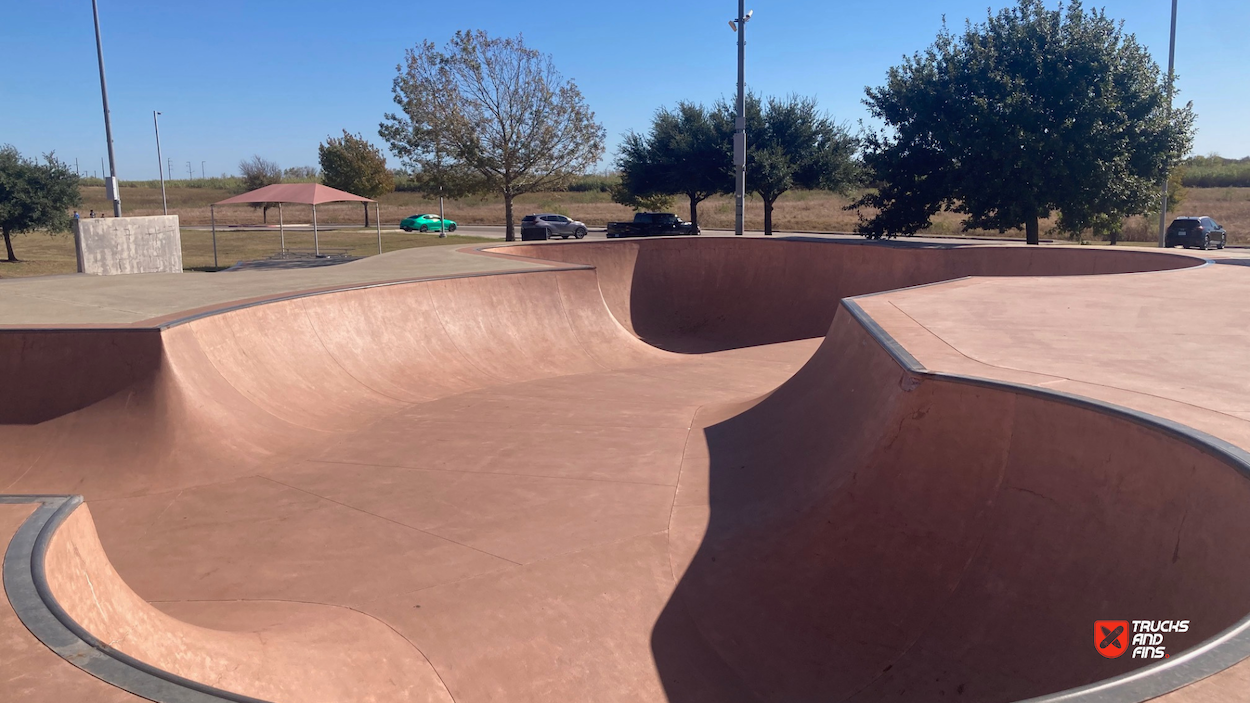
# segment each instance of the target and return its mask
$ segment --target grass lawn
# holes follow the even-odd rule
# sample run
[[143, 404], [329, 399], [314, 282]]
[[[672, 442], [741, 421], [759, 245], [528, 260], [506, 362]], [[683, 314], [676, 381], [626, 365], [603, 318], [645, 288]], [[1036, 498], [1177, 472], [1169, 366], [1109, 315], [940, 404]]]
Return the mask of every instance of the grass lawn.
[[[11, 264], [0, 259], [0, 278], [35, 276], [72, 273], [77, 270], [73, 235], [68, 233], [54, 235], [33, 233], [14, 236], [14, 250], [21, 261]], [[279, 251], [279, 234], [275, 232], [219, 232], [217, 236], [219, 264], [224, 269], [237, 262], [264, 259]], [[360, 229], [321, 232], [319, 238], [322, 249], [345, 250], [354, 257], [377, 254], [377, 231]], [[435, 234], [405, 233], [383, 230], [383, 252], [418, 247], [496, 242], [498, 240], [450, 235], [442, 240]], [[181, 229], [184, 264], [186, 270], [212, 270], [213, 258], [211, 231]], [[286, 242], [288, 248], [313, 251], [313, 233], [287, 231]]]

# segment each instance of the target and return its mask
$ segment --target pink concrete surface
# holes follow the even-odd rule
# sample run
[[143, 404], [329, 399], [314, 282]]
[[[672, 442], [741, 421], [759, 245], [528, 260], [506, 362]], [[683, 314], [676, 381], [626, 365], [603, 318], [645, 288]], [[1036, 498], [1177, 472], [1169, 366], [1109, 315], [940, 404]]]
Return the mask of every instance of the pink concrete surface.
[[68, 614], [86, 630], [118, 650], [161, 669], [220, 689], [268, 700], [452, 701], [428, 662], [407, 641], [378, 620], [348, 608], [280, 601], [218, 602], [182, 602], [166, 606], [183, 617], [212, 618], [220, 624], [218, 630], [199, 627], [177, 619], [141, 599], [118, 576], [101, 547], [87, 507], [77, 509], [55, 535], [47, 553], [46, 571], [52, 592]]
[[[4, 700], [89, 701], [104, 703], [130, 703], [145, 700], [97, 679], [64, 660], [33, 636], [23, 625], [11, 607], [7, 595], [0, 604], [0, 690]], [[6, 546], [17, 530], [36, 508], [35, 504], [0, 504], [0, 538]]]
[[[221, 688], [274, 701], [402, 700], [506, 701], [1015, 700], [1103, 680], [1143, 663], [1100, 658], [1088, 642], [1094, 618], [1188, 618], [1194, 627], [1168, 643], [1177, 652], [1219, 632], [1250, 612], [1250, 554], [1241, 545], [1250, 521], [1250, 483], [1219, 457], [1129, 420], [1046, 398], [908, 374], [840, 303], [843, 297], [968, 276], [993, 276], [859, 299], [864, 310], [929, 368], [1037, 385], [1112, 388], [1111, 401], [1170, 418], [1178, 406], [1238, 417], [1235, 396], [1248, 373], [1221, 385], [1215, 370], [1201, 369], [1192, 383], [1159, 361], [1209, 342], [1203, 361], [1240, 337], [1214, 334], [1196, 310], [1170, 311], [1164, 296], [1207, 284], [1235, 291], [1246, 267], [1195, 267], [1195, 257], [1101, 248], [910, 247], [709, 238], [503, 247], [493, 251], [596, 267], [385, 285], [257, 304], [145, 329], [0, 332], [3, 383], [22, 392], [0, 400], [0, 492], [82, 494], [87, 498], [51, 542], [47, 572], [58, 601], [92, 633], [142, 661]], [[24, 700], [59, 701], [90, 677], [33, 643], [11, 614], [0, 613], [0, 661], [18, 662]], [[1177, 700], [1238, 701], [1244, 664], [1171, 695]], [[1129, 369], [1113, 363], [1118, 348], [1147, 359]], [[24, 513], [0, 505], [10, 535]]]

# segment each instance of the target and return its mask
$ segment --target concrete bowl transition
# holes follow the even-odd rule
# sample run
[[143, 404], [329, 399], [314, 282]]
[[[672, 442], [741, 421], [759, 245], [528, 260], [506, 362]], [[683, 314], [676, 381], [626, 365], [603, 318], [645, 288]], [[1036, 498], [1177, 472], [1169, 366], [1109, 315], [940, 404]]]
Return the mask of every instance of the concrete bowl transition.
[[[912, 245], [707, 237], [503, 246], [465, 255], [526, 263], [523, 271], [298, 290], [134, 323], [0, 327], [0, 529], [8, 538], [0, 619], [0, 699], [32, 701], [718, 701], [1238, 701], [1250, 690], [1250, 553], [1242, 538], [1250, 532], [1250, 408], [1238, 405], [1247, 377], [1202, 366], [1182, 382], [1150, 363], [1110, 363], [1115, 354], [1225, 355], [1246, 340], [1235, 324], [1216, 334], [1199, 314], [1156, 307], [1187, 290], [1243, 290], [1250, 270], [1180, 254], [1100, 248]], [[1105, 658], [1089, 643], [1095, 620], [1189, 620], [1188, 631], [1167, 634], [1167, 659]]]

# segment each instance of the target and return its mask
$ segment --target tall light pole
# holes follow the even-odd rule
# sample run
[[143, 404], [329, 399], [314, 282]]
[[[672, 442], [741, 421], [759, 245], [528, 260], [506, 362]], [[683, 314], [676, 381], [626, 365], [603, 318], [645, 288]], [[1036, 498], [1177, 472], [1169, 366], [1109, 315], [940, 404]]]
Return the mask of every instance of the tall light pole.
[[159, 134], [159, 128], [158, 117], [161, 113], [158, 111], [153, 111], [156, 143], [158, 155], [158, 171], [160, 178], [162, 194], [163, 214], [168, 215], [166, 194], [164, 168], [163, 167]]
[[[1167, 114], [1170, 122], [1173, 100], [1174, 72], [1174, 65], [1178, 0], [1172, 0], [1172, 6], [1167, 85]], [[1169, 194], [1169, 176], [1170, 160], [1165, 165], [1161, 190], [1162, 190], [1161, 201], [1158, 245], [1162, 248], [1166, 248], [1166, 237], [1168, 200]]]
[[120, 194], [118, 188], [114, 150], [111, 128], [111, 120], [106, 81], [97, 0], [92, 0], [93, 12], [99, 69], [109, 165], [109, 175], [106, 179], [106, 192], [113, 200], [114, 217], [121, 217]]
[[735, 235], [744, 235], [744, 215], [746, 188], [745, 183], [746, 161], [745, 48], [745, 26], [754, 13], [745, 11], [745, 0], [739, 0], [737, 20], [730, 20], [730, 26], [738, 35], [738, 72], [736, 112], [734, 140], [735, 200]]

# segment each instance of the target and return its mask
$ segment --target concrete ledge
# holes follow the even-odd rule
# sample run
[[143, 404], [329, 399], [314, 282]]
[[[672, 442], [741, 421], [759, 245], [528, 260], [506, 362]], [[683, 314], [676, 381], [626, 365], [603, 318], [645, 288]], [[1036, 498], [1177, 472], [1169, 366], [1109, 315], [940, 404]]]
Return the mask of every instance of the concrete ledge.
[[181, 273], [183, 269], [180, 233], [178, 216], [166, 216], [84, 219], [76, 220], [74, 230], [78, 267], [78, 272], [96, 275], [107, 275], [141, 273]]

